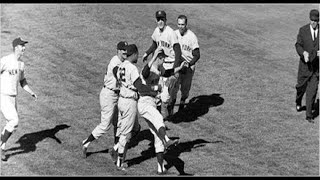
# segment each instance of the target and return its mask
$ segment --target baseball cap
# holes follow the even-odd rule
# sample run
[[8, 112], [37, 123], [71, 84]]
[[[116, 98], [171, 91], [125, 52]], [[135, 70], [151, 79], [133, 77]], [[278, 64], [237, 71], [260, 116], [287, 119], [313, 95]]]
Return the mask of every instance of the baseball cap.
[[310, 12], [310, 20], [315, 21], [319, 21], [319, 11], [316, 9], [312, 9]]
[[20, 36], [19, 38], [14, 39], [12, 43], [12, 46], [15, 47], [19, 45], [23, 45], [29, 42], [27, 41], [25, 41], [21, 40]]
[[131, 55], [138, 52], [138, 49], [136, 45], [134, 44], [129, 44], [131, 45], [127, 45], [125, 50], [128, 52], [124, 53], [128, 56], [132, 56]]
[[166, 18], [166, 12], [162, 10], [158, 10], [160, 11], [157, 11], [155, 16], [157, 17], [155, 18]]
[[117, 45], [117, 49], [120, 50], [126, 50], [126, 46], [129, 44], [125, 41], [120, 41]]

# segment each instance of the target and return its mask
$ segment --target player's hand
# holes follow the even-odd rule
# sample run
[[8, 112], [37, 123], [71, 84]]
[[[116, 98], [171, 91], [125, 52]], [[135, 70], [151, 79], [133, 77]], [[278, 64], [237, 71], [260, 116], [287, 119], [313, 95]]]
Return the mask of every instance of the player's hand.
[[143, 62], [147, 61], [148, 56], [145, 52], [144, 55], [142, 57]]
[[31, 96], [35, 99], [36, 102], [38, 98], [36, 94], [33, 93]]
[[163, 50], [161, 47], [158, 47], [154, 52], [154, 56], [158, 56], [158, 54], [159, 54], [164, 51]]
[[309, 53], [306, 51], [303, 52], [304, 60], [306, 63], [309, 61]]

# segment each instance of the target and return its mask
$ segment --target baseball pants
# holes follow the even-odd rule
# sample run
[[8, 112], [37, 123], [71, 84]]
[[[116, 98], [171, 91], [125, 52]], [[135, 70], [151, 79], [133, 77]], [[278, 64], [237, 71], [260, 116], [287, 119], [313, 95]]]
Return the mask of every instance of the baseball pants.
[[6, 119], [6, 124], [3, 131], [6, 130], [9, 132], [12, 132], [17, 129], [19, 120], [17, 111], [17, 107], [16, 96], [12, 96], [1, 94], [1, 110], [5, 119]]
[[159, 137], [157, 133], [160, 127], [165, 127], [162, 115], [161, 114], [157, 109], [157, 102], [156, 98], [148, 96], [142, 96], [138, 101], [138, 111], [140, 114], [146, 121], [148, 125], [150, 130], [154, 137], [154, 141], [155, 151], [156, 153], [160, 152], [164, 152], [164, 147], [163, 143]]
[[175, 93], [174, 91], [175, 97], [176, 97], [179, 90], [180, 87], [181, 96], [181, 99], [185, 100], [186, 99], [189, 97], [189, 93], [191, 88], [193, 75], [194, 75], [195, 70], [194, 66], [189, 67], [191, 68], [187, 68], [185, 73], [179, 73], [179, 79], [178, 77], [177, 87], [174, 88]]
[[114, 130], [116, 130], [118, 118], [118, 109], [117, 105], [119, 97], [119, 95], [115, 92], [114, 91], [107, 88], [102, 88], [99, 98], [100, 99], [101, 115], [101, 120], [100, 124], [96, 126], [94, 130], [92, 131], [92, 135], [97, 139], [104, 134], [110, 129], [111, 125], [111, 124], [115, 127]]
[[119, 97], [118, 104], [119, 113], [120, 117], [118, 120], [117, 127], [117, 132], [116, 136], [119, 137], [119, 144], [118, 153], [124, 153], [124, 150], [125, 146], [129, 141], [131, 137], [131, 133], [134, 128], [139, 126], [138, 120], [137, 105], [137, 100], [136, 100], [132, 98], [127, 98]]

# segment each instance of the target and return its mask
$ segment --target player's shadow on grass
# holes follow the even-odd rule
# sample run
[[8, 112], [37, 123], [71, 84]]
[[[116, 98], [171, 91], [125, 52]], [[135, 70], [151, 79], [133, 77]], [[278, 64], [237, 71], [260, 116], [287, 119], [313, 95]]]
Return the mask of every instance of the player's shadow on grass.
[[219, 106], [223, 104], [224, 100], [220, 95], [222, 94], [212, 94], [210, 95], [202, 95], [195, 97], [191, 98], [184, 108], [180, 111], [177, 112], [170, 117], [168, 121], [177, 124], [177, 123], [186, 122], [191, 122], [196, 120], [201, 116], [209, 112], [209, 108]]
[[42, 141], [47, 138], [51, 138], [55, 140], [56, 140], [56, 142], [60, 144], [62, 143], [59, 138], [56, 137], [56, 133], [59, 132], [59, 131], [70, 127], [71, 126], [64, 124], [60, 124], [62, 125], [58, 125], [51, 129], [48, 129], [36, 132], [25, 134], [16, 141], [16, 142], [20, 146], [7, 149], [7, 152], [14, 151], [16, 151], [10, 154], [8, 152], [7, 157], [7, 158], [18, 154], [22, 154], [26, 153], [33, 152], [36, 150], [36, 144]]
[[[201, 139], [196, 139], [196, 140], [184, 142], [180, 143], [174, 147], [170, 148], [164, 155], [164, 158], [167, 163], [165, 166], [166, 169], [170, 169], [171, 167], [175, 167], [179, 173], [179, 175], [192, 175], [194, 174], [186, 173], [184, 170], [184, 161], [182, 161], [179, 157], [181, 153], [185, 152], [189, 152], [193, 149], [205, 146], [206, 143], [220, 143], [223, 141], [217, 141], [211, 142]], [[153, 141], [151, 141], [147, 150], [141, 152], [141, 156], [126, 160], [127, 163], [129, 167], [135, 165], [135, 164], [139, 164], [144, 161], [156, 157]], [[156, 169], [158, 167], [155, 165], [154, 168]], [[154, 165], [157, 161], [155, 158], [155, 161]]]

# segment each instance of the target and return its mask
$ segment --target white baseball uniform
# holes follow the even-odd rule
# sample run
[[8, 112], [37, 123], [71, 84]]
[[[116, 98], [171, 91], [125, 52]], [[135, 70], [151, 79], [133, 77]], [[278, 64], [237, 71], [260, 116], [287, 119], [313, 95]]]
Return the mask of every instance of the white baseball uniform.
[[[178, 38], [178, 41], [180, 45], [181, 49], [181, 56], [188, 62], [190, 62], [193, 58], [192, 52], [194, 49], [199, 48], [198, 40], [196, 35], [189, 29], [185, 32], [183, 36], [180, 33], [178, 29], [175, 32]], [[177, 94], [180, 85], [181, 97], [181, 99], [186, 99], [188, 98], [193, 76], [195, 71], [195, 64], [186, 69], [188, 70], [184, 73], [179, 73], [178, 86], [178, 87], [173, 89], [175, 90], [174, 94]]]
[[[178, 43], [178, 39], [176, 34], [172, 28], [170, 26], [166, 25], [161, 33], [159, 27], [156, 27], [151, 37], [157, 44], [157, 46], [162, 48], [166, 56], [164, 60], [163, 67], [166, 69], [170, 69], [174, 68], [175, 57], [175, 53], [173, 47], [174, 44]], [[176, 73], [176, 74], [167, 78], [165, 77], [160, 77], [160, 84], [161, 84], [163, 88], [161, 94], [161, 101], [165, 103], [169, 103], [171, 99], [175, 99], [174, 94], [175, 90], [172, 88], [176, 87], [175, 84], [177, 82], [179, 73]]]
[[[155, 96], [149, 95], [152, 93], [146, 93], [145, 95], [140, 93], [140, 97], [138, 101], [138, 110], [140, 114], [146, 121], [152, 134], [154, 135], [154, 141], [155, 151], [156, 153], [160, 152], [164, 152], [164, 147], [163, 143], [159, 137], [158, 137], [157, 133], [160, 127], [165, 127], [164, 120], [163, 122], [163, 117], [157, 108], [157, 98], [155, 94]], [[145, 80], [141, 74], [140, 76], [143, 84], [150, 86], [158, 85], [160, 77], [159, 71], [157, 71], [155, 66], [153, 64], [150, 69], [150, 71], [149, 78], [148, 76]]]
[[119, 93], [120, 87], [116, 79], [113, 74], [113, 68], [120, 65], [122, 62], [116, 54], [110, 61], [107, 67], [105, 76], [104, 77], [104, 85], [100, 93], [99, 97], [100, 101], [101, 113], [101, 120], [100, 124], [96, 126], [94, 130], [93, 129], [92, 134], [95, 138], [96, 139], [100, 137], [101, 135], [106, 133], [111, 126], [112, 123], [116, 128], [116, 126], [118, 119], [118, 109], [117, 105], [119, 97]]
[[14, 54], [10, 54], [1, 58], [1, 68], [0, 66], [1, 73], [0, 80], [1, 84], [0, 89], [1, 87], [1, 110], [6, 120], [6, 124], [4, 128], [4, 130], [6, 130], [10, 132], [13, 132], [18, 126], [19, 117], [18, 119], [17, 107], [16, 97], [18, 94], [18, 84], [19, 84], [21, 80], [25, 79], [24, 72], [24, 63], [25, 62], [19, 61], [15, 58]]
[[119, 144], [118, 153], [124, 153], [124, 148], [130, 137], [126, 135], [132, 131], [134, 127], [139, 125], [138, 121], [137, 106], [137, 101], [139, 97], [136, 89], [133, 84], [139, 77], [139, 72], [137, 67], [129, 61], [125, 60], [121, 65], [120, 63], [117, 73], [117, 78], [120, 82], [120, 96], [118, 102], [118, 107], [120, 116], [118, 121], [117, 128], [117, 135], [115, 135], [119, 137]]

